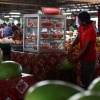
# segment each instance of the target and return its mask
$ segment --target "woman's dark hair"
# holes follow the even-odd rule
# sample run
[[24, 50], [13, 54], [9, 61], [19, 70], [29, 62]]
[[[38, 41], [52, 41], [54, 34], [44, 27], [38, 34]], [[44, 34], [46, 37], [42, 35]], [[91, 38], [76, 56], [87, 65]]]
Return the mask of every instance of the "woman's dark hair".
[[20, 37], [23, 37], [22, 33], [20, 33], [17, 29], [16, 31], [15, 29], [14, 34], [16, 33], [19, 34]]
[[84, 22], [89, 23], [90, 21], [90, 17], [89, 13], [85, 12], [87, 11], [82, 11], [84, 12], [79, 13], [78, 17], [81, 22]]

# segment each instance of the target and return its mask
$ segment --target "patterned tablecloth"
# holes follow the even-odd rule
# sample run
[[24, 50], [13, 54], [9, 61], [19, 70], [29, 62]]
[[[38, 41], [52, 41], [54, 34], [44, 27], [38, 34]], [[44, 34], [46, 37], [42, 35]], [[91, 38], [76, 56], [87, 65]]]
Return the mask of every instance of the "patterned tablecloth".
[[[60, 62], [67, 57], [67, 54], [62, 52], [63, 53], [51, 53], [37, 54], [31, 53], [21, 52], [15, 51], [11, 51], [11, 60], [15, 61], [21, 64], [23, 68], [23, 70], [27, 73], [33, 74], [35, 78], [36, 83], [38, 81], [39, 81], [47, 79], [49, 79], [50, 73], [53, 70], [59, 70], [60, 68]], [[81, 82], [81, 74], [80, 67], [80, 63], [78, 63], [76, 68], [74, 69], [76, 73], [76, 84], [81, 86], [82, 85]], [[99, 76], [100, 74], [100, 65], [99, 63], [100, 59], [100, 55], [98, 55], [98, 61], [97, 66], [95, 71], [96, 73], [95, 77]], [[72, 57], [74, 57], [78, 54], [73, 54]]]
[[28, 88], [32, 86], [34, 83], [34, 79], [33, 75], [24, 73], [22, 73], [22, 76], [14, 78], [2, 80], [0, 80], [0, 100], [22, 100], [25, 95], [26, 91], [27, 93]]

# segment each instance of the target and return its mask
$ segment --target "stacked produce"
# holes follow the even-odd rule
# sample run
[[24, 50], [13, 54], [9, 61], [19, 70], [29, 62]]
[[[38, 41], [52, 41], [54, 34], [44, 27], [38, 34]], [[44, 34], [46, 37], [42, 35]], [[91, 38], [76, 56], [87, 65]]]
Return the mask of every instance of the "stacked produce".
[[[79, 52], [80, 50], [80, 44], [77, 44], [73, 49], [73, 54], [75, 54]], [[66, 51], [68, 51], [69, 47], [70, 49], [71, 43], [67, 43], [65, 44], [66, 48]]]
[[72, 43], [76, 37], [78, 32], [76, 31], [78, 30], [73, 30], [75, 31], [66, 31], [66, 42], [68, 43]]
[[100, 77], [99, 77], [92, 81], [88, 88], [87, 90], [86, 90], [81, 87], [74, 84], [58, 80], [47, 80], [39, 82], [34, 85], [30, 87], [26, 94], [24, 98], [24, 100], [100, 100]]
[[[65, 48], [66, 46], [66, 50], [67, 52], [69, 48], [73, 42], [76, 36], [75, 34], [77, 34], [75, 32], [71, 31], [66, 31], [66, 41]], [[97, 37], [96, 40], [96, 48], [99, 53], [100, 51], [100, 37]], [[72, 53], [78, 53], [80, 49], [79, 46], [80, 48], [79, 43], [78, 45], [74, 47], [74, 52]], [[75, 35], [75, 36], [74, 37], [74, 35]]]
[[99, 53], [100, 51], [100, 37], [97, 37], [96, 40], [96, 48]]
[[18, 63], [14, 61], [2, 61], [3, 53], [0, 47], [0, 80], [3, 79], [14, 78], [20, 76], [21, 76], [22, 70], [22, 66]]
[[14, 40], [10, 38], [11, 39], [7, 38], [4, 38], [0, 39], [0, 44], [22, 44], [23, 42], [24, 41], [15, 40], [14, 42]]

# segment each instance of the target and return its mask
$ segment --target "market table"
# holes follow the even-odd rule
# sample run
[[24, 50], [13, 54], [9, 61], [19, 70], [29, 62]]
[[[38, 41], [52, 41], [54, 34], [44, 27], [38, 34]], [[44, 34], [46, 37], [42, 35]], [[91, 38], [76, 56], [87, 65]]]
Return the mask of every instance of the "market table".
[[0, 48], [2, 49], [3, 53], [4, 57], [3, 55], [3, 60], [10, 60], [11, 58], [11, 45], [6, 43], [7, 44], [0, 44]]
[[[47, 79], [50, 79], [51, 71], [58, 70], [60, 69], [60, 62], [67, 57], [67, 54], [63, 52], [59, 53], [48, 53], [40, 54], [30, 53], [15, 51], [11, 51], [11, 60], [15, 61], [21, 64], [25, 72], [32, 74], [33, 74], [36, 79], [36, 82], [39, 81]], [[80, 64], [79, 62], [74, 70], [76, 74], [77, 79], [76, 77], [75, 80], [76, 78], [76, 83], [74, 83], [81, 86], [82, 85], [81, 82], [81, 73], [80, 68]], [[95, 77], [100, 76], [100, 63], [99, 65], [100, 58], [100, 54], [98, 54], [98, 61], [97, 66], [95, 72], [96, 72]], [[74, 57], [78, 54], [73, 54], [72, 57]], [[67, 77], [66, 75], [65, 77]]]
[[23, 51], [23, 45], [21, 44], [11, 44], [11, 50], [18, 51]]
[[22, 100], [24, 98], [25, 94], [29, 88], [30, 87], [34, 84], [34, 79], [33, 75], [24, 73], [22, 73], [22, 76], [14, 78], [7, 79], [1, 80], [0, 81], [0, 100]]
[[57, 69], [61, 68], [59, 66], [61, 60], [67, 56], [63, 53], [50, 53], [38, 54], [30, 53], [15, 51], [11, 51], [11, 60], [15, 61], [21, 64], [25, 72], [30, 73], [34, 75], [35, 75], [35, 76], [37, 80], [38, 81], [46, 79], [48, 79], [48, 76], [51, 70]]

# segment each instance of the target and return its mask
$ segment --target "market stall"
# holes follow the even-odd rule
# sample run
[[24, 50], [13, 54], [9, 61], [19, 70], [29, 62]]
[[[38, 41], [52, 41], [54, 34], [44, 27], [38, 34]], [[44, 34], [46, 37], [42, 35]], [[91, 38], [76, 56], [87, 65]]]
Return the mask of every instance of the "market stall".
[[[60, 70], [60, 63], [63, 59], [67, 58], [66, 49], [66, 35], [70, 35], [71, 42], [75, 38], [77, 34], [77, 30], [76, 29], [72, 35], [72, 32], [66, 32], [66, 27], [65, 29], [66, 24], [65, 23], [65, 19], [66, 17], [62, 15], [53, 15], [35, 14], [25, 14], [24, 17], [24, 27], [23, 25], [24, 31], [24, 39], [23, 50], [24, 52], [13, 51], [12, 49], [11, 54], [11, 60], [15, 61], [19, 63], [23, 66], [23, 71], [27, 73], [33, 74], [36, 80], [36, 82], [39, 81], [47, 79], [51, 79], [51, 72], [56, 70]], [[76, 77], [73, 78], [76, 80], [74, 83], [80, 85], [81, 85], [81, 75], [80, 77], [81, 72], [80, 68], [80, 64], [75, 65], [77, 66], [72, 73], [76, 72], [75, 73]], [[98, 76], [99, 76], [99, 55], [98, 58], [98, 62], [95, 72], [96, 70], [96, 74], [95, 77]], [[77, 54], [78, 49], [71, 57], [75, 57]], [[70, 77], [65, 74], [66, 76], [64, 77]], [[69, 79], [66, 79], [66, 81], [69, 81]], [[73, 76], [72, 74], [71, 76]], [[77, 80], [76, 78], [77, 76]]]

